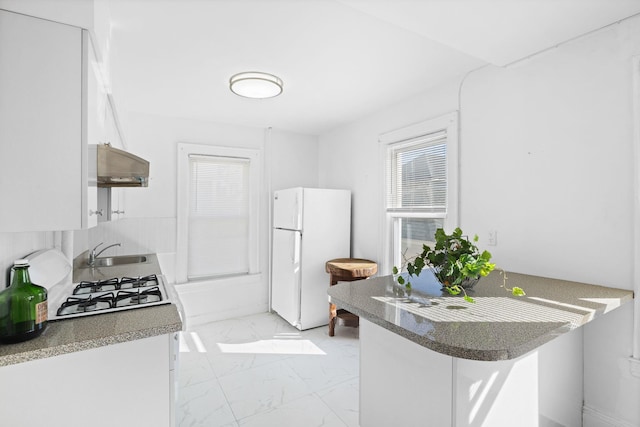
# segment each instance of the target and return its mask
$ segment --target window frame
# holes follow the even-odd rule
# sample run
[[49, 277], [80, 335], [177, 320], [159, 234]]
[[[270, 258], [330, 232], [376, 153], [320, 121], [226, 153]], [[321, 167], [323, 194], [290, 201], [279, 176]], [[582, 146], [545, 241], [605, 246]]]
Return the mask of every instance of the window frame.
[[[188, 143], [178, 143], [177, 168], [177, 230], [176, 283], [189, 283], [188, 272], [189, 222], [190, 156], [209, 156], [243, 158], [249, 161], [250, 190], [249, 199], [249, 239], [247, 256], [249, 269], [248, 275], [259, 273], [259, 237], [260, 201], [261, 151], [256, 149], [240, 148]], [[246, 273], [224, 276], [226, 277], [246, 276]], [[190, 281], [201, 281], [205, 278], [195, 278]], [[217, 279], [213, 275], [211, 279]]]
[[[379, 135], [380, 153], [383, 175], [381, 228], [383, 235], [382, 253], [380, 254], [382, 274], [391, 274], [393, 265], [400, 265], [400, 253], [394, 249], [400, 247], [401, 241], [400, 218], [443, 218], [445, 229], [452, 229], [459, 225], [459, 193], [459, 148], [458, 125], [458, 112], [455, 111], [444, 115]], [[388, 209], [387, 201], [390, 189], [389, 182], [391, 178], [388, 173], [392, 171], [387, 166], [390, 159], [388, 158], [389, 148], [394, 145], [405, 143], [424, 135], [433, 134], [442, 131], [446, 131], [446, 139], [447, 195], [446, 210], [444, 214], [428, 212], [399, 212]]]

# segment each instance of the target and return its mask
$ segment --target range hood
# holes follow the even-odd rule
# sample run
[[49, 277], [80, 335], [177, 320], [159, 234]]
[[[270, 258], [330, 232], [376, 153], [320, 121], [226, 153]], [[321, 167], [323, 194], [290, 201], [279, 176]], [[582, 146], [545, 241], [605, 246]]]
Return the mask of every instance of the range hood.
[[149, 175], [149, 162], [139, 157], [127, 152], [113, 147], [109, 144], [99, 144], [97, 148], [97, 183], [98, 187], [147, 187]]

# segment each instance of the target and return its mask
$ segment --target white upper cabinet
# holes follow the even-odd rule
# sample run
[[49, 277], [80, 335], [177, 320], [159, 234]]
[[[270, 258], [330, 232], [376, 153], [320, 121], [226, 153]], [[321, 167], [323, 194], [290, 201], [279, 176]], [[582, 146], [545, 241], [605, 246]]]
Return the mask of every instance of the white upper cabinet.
[[98, 205], [100, 213], [98, 220], [100, 222], [113, 221], [121, 219], [125, 217], [124, 200], [124, 188], [113, 187], [111, 188], [98, 188]]
[[125, 189], [121, 188], [111, 188], [110, 218], [111, 220], [115, 220], [124, 218], [126, 213], [125, 211], [124, 198], [124, 193]]
[[0, 204], [0, 231], [35, 231], [80, 229], [97, 225], [97, 199], [95, 146], [104, 130], [100, 129], [98, 116], [100, 92], [98, 82], [90, 66], [91, 47], [88, 33], [80, 28], [0, 10]]

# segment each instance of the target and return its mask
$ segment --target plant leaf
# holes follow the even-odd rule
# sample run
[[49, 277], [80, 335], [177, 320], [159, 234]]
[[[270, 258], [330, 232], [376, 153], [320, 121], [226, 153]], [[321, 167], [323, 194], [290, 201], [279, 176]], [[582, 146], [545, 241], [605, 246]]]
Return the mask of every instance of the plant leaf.
[[523, 289], [519, 287], [515, 287], [515, 285], [512, 290], [512, 294], [515, 296], [524, 296], [526, 295]]
[[470, 303], [475, 303], [475, 300], [471, 297], [467, 295], [464, 295], [464, 300]]
[[404, 278], [402, 276], [398, 276], [397, 279], [398, 284], [403, 285], [405, 282]]
[[413, 264], [409, 263], [407, 265], [407, 271], [411, 276], [414, 275], [415, 270]]
[[462, 290], [460, 286], [458, 285], [454, 285], [452, 286], [448, 286], [444, 288], [452, 295], [459, 295]]
[[393, 268], [393, 274], [398, 274], [398, 269], [395, 265]]

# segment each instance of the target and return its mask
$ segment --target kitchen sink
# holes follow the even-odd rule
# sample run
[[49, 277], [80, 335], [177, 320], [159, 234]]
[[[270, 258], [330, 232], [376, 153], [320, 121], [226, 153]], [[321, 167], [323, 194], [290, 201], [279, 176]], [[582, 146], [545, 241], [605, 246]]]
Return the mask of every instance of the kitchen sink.
[[147, 261], [147, 257], [139, 255], [132, 255], [130, 256], [126, 256], [106, 257], [96, 258], [92, 266], [87, 265], [86, 268], [95, 267], [107, 267], [124, 265], [131, 264], [143, 263]]

